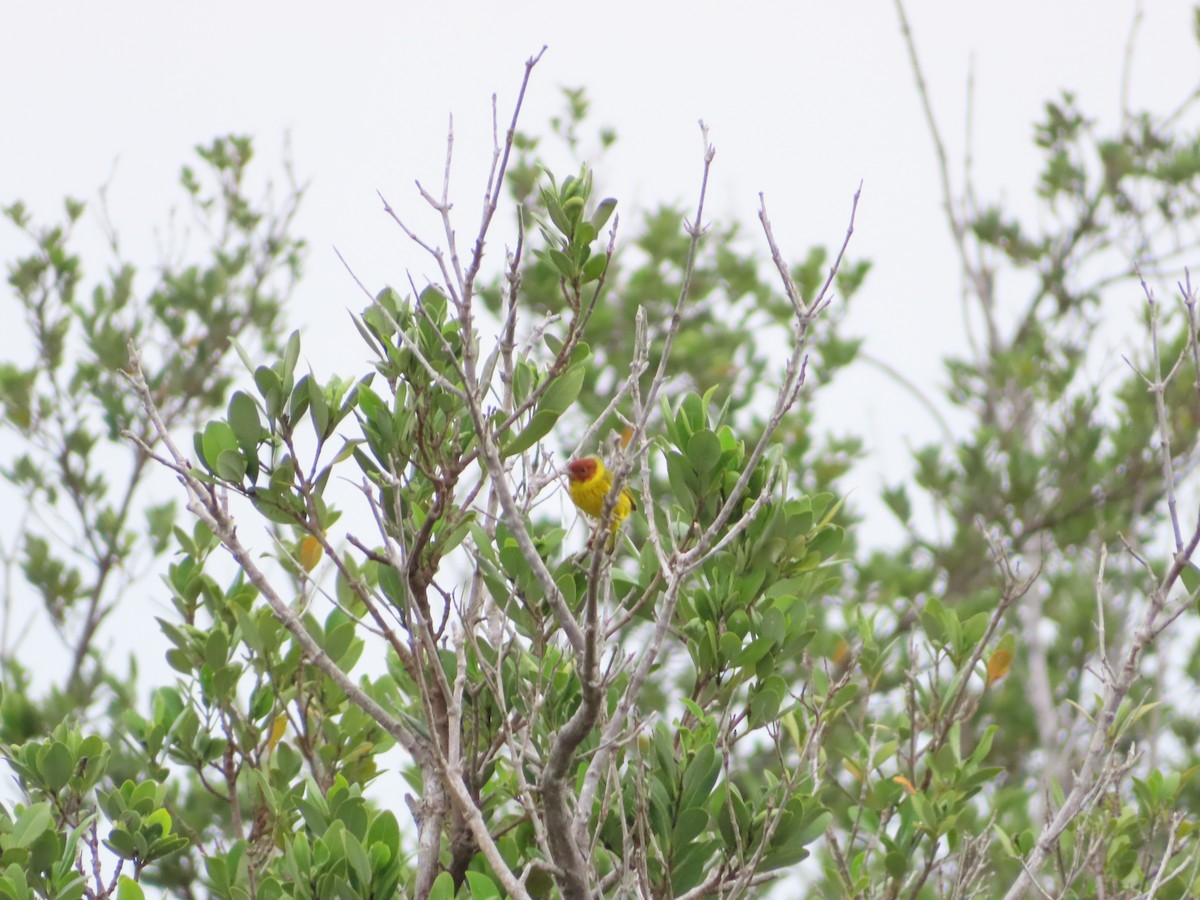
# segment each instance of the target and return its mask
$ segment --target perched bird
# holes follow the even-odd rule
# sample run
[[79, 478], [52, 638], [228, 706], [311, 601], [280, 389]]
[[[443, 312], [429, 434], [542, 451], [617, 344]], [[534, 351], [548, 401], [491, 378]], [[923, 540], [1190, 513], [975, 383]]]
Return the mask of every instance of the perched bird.
[[[587, 515], [599, 519], [603, 516], [605, 500], [612, 487], [612, 475], [600, 458], [593, 455], [570, 461], [567, 466], [569, 494], [574, 504]], [[610, 520], [610, 533], [609, 548], [614, 546], [616, 533], [632, 510], [637, 508], [632, 492], [627, 488], [623, 488], [612, 509]]]

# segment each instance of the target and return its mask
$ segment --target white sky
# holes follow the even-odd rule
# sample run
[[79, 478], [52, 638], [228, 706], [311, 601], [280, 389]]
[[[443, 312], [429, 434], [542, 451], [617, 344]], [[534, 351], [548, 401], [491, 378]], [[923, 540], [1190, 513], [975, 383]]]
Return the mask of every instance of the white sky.
[[[586, 86], [596, 124], [614, 125], [620, 137], [600, 171], [605, 193], [618, 197], [627, 225], [634, 210], [664, 200], [694, 201], [701, 166], [698, 118], [707, 121], [717, 152], [708, 208], [716, 218], [740, 218], [757, 240], [757, 193], [764, 190], [782, 250], [797, 261], [812, 243], [840, 243], [856, 184], [865, 183], [851, 255], [876, 264], [850, 312], [846, 333], [865, 336], [865, 348], [929, 391], [941, 382], [940, 356], [964, 348], [956, 264], [942, 218], [935, 161], [891, 2], [614, 2], [584, 9], [560, 3], [347, 3], [153, 3], [116, 0], [102, 4], [6, 3], [0, 10], [0, 203], [21, 199], [43, 220], [57, 219], [63, 194], [91, 200], [110, 177], [109, 203], [127, 258], [150, 268], [170, 209], [182, 202], [176, 175], [196, 144], [229, 132], [252, 134], [267, 168], [278, 165], [285, 133], [290, 133], [296, 171], [312, 183], [295, 229], [313, 248], [289, 318], [305, 330], [305, 357], [319, 375], [361, 371], [363, 346], [344, 310], [361, 308], [362, 298], [332, 252], [336, 244], [371, 289], [431, 272], [428, 263], [381, 212], [376, 188], [416, 227], [432, 221], [412, 184], [440, 185], [448, 112], [455, 116], [456, 158], [452, 196], [461, 215], [460, 234], [473, 233], [491, 149], [491, 93], [499, 94], [501, 122], [507, 121], [526, 59], [545, 43], [550, 48], [535, 71], [522, 122], [535, 132], [562, 106], [558, 86]], [[1076, 91], [1084, 109], [1110, 123], [1117, 119], [1122, 62], [1134, 5], [1114, 0], [1011, 0], [1005, 3], [910, 0], [909, 14], [941, 127], [957, 172], [963, 148], [967, 71], [975, 65], [975, 170], [982, 199], [1008, 198], [1019, 213], [1029, 213], [1038, 161], [1030, 140], [1043, 103], [1065, 87]], [[889, 534], [889, 521], [875, 500], [880, 485], [910, 471], [906, 447], [935, 433], [928, 415], [903, 390], [873, 369], [859, 369], [831, 390], [826, 422], [865, 435], [874, 454], [848, 484], [868, 516], [866, 534]], [[1153, 0], [1143, 19], [1132, 85], [1132, 105], [1170, 110], [1200, 78], [1188, 1]], [[97, 275], [103, 250], [95, 215], [90, 213], [79, 233]], [[7, 260], [27, 248], [0, 223], [0, 256]], [[0, 357], [23, 353], [11, 330], [0, 330]], [[502, 263], [501, 243], [492, 241], [491, 263]], [[16, 312], [0, 292], [0, 316]]]
[[[22, 198], [43, 221], [58, 216], [63, 194], [92, 200], [116, 168], [108, 199], [128, 258], [148, 266], [157, 257], [155, 231], [181, 201], [176, 175], [195, 145], [224, 133], [250, 133], [269, 166], [278, 162], [285, 132], [290, 132], [296, 170], [312, 183], [295, 231], [311, 241], [312, 251], [289, 318], [305, 330], [305, 356], [318, 374], [360, 372], [363, 348], [344, 309], [360, 309], [363, 300], [333, 254], [335, 244], [372, 289], [430, 271], [425, 261], [380, 211], [376, 188], [414, 225], [429, 221], [412, 183], [440, 184], [448, 112], [456, 116], [457, 160], [452, 195], [464, 217], [459, 234], [474, 228], [490, 149], [490, 94], [498, 92], [502, 122], [508, 116], [526, 57], [550, 46], [533, 78], [522, 122], [535, 131], [560, 107], [559, 85], [587, 87], [596, 123], [615, 125], [620, 138], [601, 171], [605, 192], [620, 199], [622, 213], [666, 199], [693, 202], [701, 165], [697, 119], [705, 119], [717, 151], [709, 205], [714, 216], [740, 218], [755, 237], [757, 193], [764, 190], [782, 249], [797, 261], [812, 243], [838, 244], [858, 181], [865, 187], [851, 254], [876, 263], [851, 312], [846, 333], [865, 336], [867, 349], [928, 390], [940, 383], [940, 355], [964, 347], [956, 265], [942, 217], [934, 158], [892, 4], [883, 0], [756, 2], [483, 3], [478, 0], [415, 3], [209, 2], [9, 3], [0, 5], [0, 204]], [[1134, 5], [1123, 0], [910, 0], [909, 13], [951, 159], [961, 161], [968, 63], [974, 57], [976, 178], [983, 199], [1007, 198], [1028, 214], [1037, 161], [1030, 138], [1044, 101], [1066, 87], [1077, 92], [1083, 109], [1111, 123], [1118, 114], [1122, 60]], [[910, 471], [906, 445], [934, 434], [928, 415], [885, 376], [866, 368], [835, 387], [827, 422], [864, 433], [875, 453], [850, 484], [871, 519], [879, 486]], [[1188, 1], [1151, 0], [1141, 30], [1132, 91], [1133, 105], [1170, 110], [1200, 77]], [[0, 224], [0, 257], [7, 261], [26, 247]], [[102, 250], [93, 215], [81, 230], [82, 246]], [[0, 330], [0, 359], [20, 352], [11, 331]], [[8, 293], [0, 291], [0, 317], [16, 313]], [[491, 262], [500, 265], [502, 247], [493, 242]]]
[[[251, 133], [267, 166], [278, 162], [285, 132], [290, 132], [297, 172], [313, 181], [296, 229], [313, 247], [290, 319], [306, 329], [305, 354], [317, 372], [353, 372], [362, 360], [361, 345], [344, 310], [362, 302], [331, 250], [336, 244], [372, 289], [429, 271], [427, 264], [380, 211], [377, 188], [416, 226], [429, 220], [412, 183], [439, 184], [448, 112], [454, 114], [457, 134], [453, 197], [464, 216], [461, 231], [474, 227], [490, 146], [490, 94], [499, 93], [502, 122], [508, 115], [525, 59], [545, 43], [550, 48], [535, 73], [522, 122], [534, 130], [561, 108], [558, 86], [587, 86], [596, 122], [614, 125], [621, 137], [600, 175], [625, 212], [665, 199], [693, 201], [701, 165], [697, 119], [706, 120], [718, 152], [709, 206], [715, 216], [741, 218], [755, 238], [757, 192], [764, 190], [782, 249], [798, 260], [811, 243], [840, 241], [855, 185], [866, 185], [851, 253], [876, 265], [853, 307], [847, 332], [866, 336], [866, 348], [926, 388], [939, 383], [941, 353], [963, 347], [953, 252], [941, 217], [934, 159], [891, 2], [608, 3], [580, 13], [561, 3], [349, 3], [214, 3], [199, 5], [119, 1], [100, 4], [6, 4], [0, 15], [0, 122], [0, 203], [22, 198], [38, 215], [57, 216], [63, 194], [90, 199], [111, 175], [110, 206], [128, 258], [151, 262], [157, 253], [155, 231], [180, 199], [175, 176], [195, 144], [228, 132]], [[1112, 0], [1020, 0], [1005, 3], [912, 0], [909, 13], [951, 159], [962, 160], [967, 67], [976, 61], [976, 170], [982, 198], [1007, 197], [1025, 211], [1037, 161], [1029, 139], [1043, 102], [1064, 87], [1077, 91], [1085, 109], [1113, 121], [1118, 111], [1119, 74], [1134, 4]], [[862, 471], [859, 497], [907, 470], [904, 436], [929, 434], [928, 416], [885, 376], [867, 369], [846, 378], [835, 404], [883, 455]], [[1145, 13], [1132, 98], [1163, 110], [1173, 105], [1200, 75], [1187, 1], [1155, 0]], [[0, 249], [6, 259], [19, 249], [11, 229], [0, 226]], [[84, 227], [81, 236], [99, 246], [98, 228]]]

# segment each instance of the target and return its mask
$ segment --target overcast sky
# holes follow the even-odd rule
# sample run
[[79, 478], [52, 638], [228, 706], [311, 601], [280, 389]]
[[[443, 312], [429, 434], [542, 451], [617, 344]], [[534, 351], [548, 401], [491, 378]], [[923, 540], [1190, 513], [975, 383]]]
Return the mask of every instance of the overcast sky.
[[[453, 197], [473, 225], [490, 147], [490, 94], [498, 93], [502, 117], [510, 109], [525, 59], [546, 43], [549, 49], [534, 75], [523, 122], [538, 129], [560, 105], [559, 86], [586, 86], [597, 122], [614, 125], [621, 139], [604, 163], [604, 188], [628, 210], [663, 200], [692, 200], [701, 166], [697, 119], [706, 120], [718, 152], [710, 201], [714, 216], [743, 218], [754, 234], [757, 192], [764, 191], [782, 247], [797, 260], [811, 243], [839, 241], [855, 186], [865, 184], [852, 254], [874, 260], [876, 267], [851, 311], [849, 331], [865, 336], [867, 349], [927, 387], [939, 382], [938, 355], [963, 345], [953, 254], [941, 219], [933, 154], [891, 2], [611, 2], [587, 8], [555, 3], [348, 3], [158, 3], [113, 1], [102, 4], [7, 4], [0, 18], [5, 45], [0, 57], [0, 203], [21, 198], [42, 216], [57, 215], [63, 194], [95, 199], [97, 187], [111, 178], [110, 206], [129, 258], [154, 260], [156, 232], [179, 197], [175, 177], [195, 144], [229, 132], [252, 134], [268, 167], [279, 160], [285, 133], [290, 133], [296, 170], [312, 184], [296, 230], [311, 241], [312, 254], [290, 318], [307, 329], [306, 355], [315, 368], [346, 372], [361, 360], [360, 342], [343, 310], [362, 302], [331, 250], [336, 244], [372, 289], [428, 268], [381, 212], [376, 188], [418, 225], [424, 212], [412, 184], [439, 180], [448, 113], [456, 116], [457, 152]], [[1025, 210], [1037, 162], [1029, 138], [1044, 101], [1066, 87], [1077, 92], [1085, 108], [1111, 121], [1117, 115], [1121, 66], [1134, 5], [1116, 0], [1018, 0], [1002, 3], [910, 2], [909, 14], [951, 158], [962, 158], [967, 73], [974, 58], [976, 171], [983, 198], [1005, 197]], [[1200, 74], [1187, 1], [1153, 0], [1142, 22], [1131, 97], [1161, 110], [1176, 102]], [[873, 446], [897, 448], [906, 434], [927, 434], [928, 417], [887, 379], [868, 370], [848, 380], [837, 408], [852, 410]], [[879, 461], [894, 478], [906, 470], [904, 453]], [[0, 248], [8, 259], [16, 249], [13, 231], [0, 225]], [[866, 468], [861, 487], [873, 493], [881, 478]], [[80, 236], [99, 243], [98, 228], [84, 228]]]
[[[7, 5], [0, 18], [6, 46], [0, 56], [0, 203], [22, 198], [38, 214], [56, 215], [64, 193], [88, 199], [111, 177], [110, 206], [129, 258], [154, 259], [156, 231], [179, 198], [175, 177], [195, 144], [229, 132], [253, 134], [266, 164], [276, 164], [288, 132], [298, 173], [313, 182], [296, 229], [311, 241], [312, 254], [290, 318], [309, 332], [305, 353], [314, 366], [346, 371], [362, 354], [344, 309], [362, 302], [331, 250], [336, 244], [373, 289], [428, 267], [381, 212], [376, 189], [418, 224], [424, 213], [412, 183], [440, 178], [448, 113], [456, 116], [457, 152], [453, 198], [473, 226], [490, 147], [490, 94], [498, 93], [502, 117], [511, 107], [524, 60], [546, 43], [549, 49], [534, 75], [523, 123], [537, 129], [560, 107], [559, 86], [586, 86], [597, 122], [612, 124], [621, 137], [601, 176], [625, 209], [694, 196], [701, 165], [697, 119], [706, 120], [717, 149], [710, 209], [720, 218], [741, 217], [753, 231], [757, 192], [764, 191], [783, 249], [797, 259], [811, 243], [839, 241], [855, 186], [865, 184], [852, 254], [874, 260], [875, 268], [851, 312], [850, 331], [865, 336], [867, 349], [926, 385], [937, 383], [939, 352], [961, 347], [962, 331], [952, 250], [941, 218], [933, 154], [891, 2], [612, 2], [587, 8], [555, 3], [353, 3], [338, 5], [303, 3], [115, 3]], [[1134, 5], [1116, 0], [1019, 0], [1002, 3], [910, 2], [909, 14], [951, 158], [962, 158], [967, 73], [974, 58], [976, 171], [983, 198], [1005, 197], [1025, 210], [1037, 162], [1029, 138], [1044, 101], [1066, 87], [1077, 92], [1084, 108], [1112, 121], [1118, 111], [1121, 65]], [[1165, 110], [1195, 82], [1200, 68], [1185, 0], [1154, 0], [1143, 19], [1134, 71], [1132, 99]], [[868, 436], [878, 446], [929, 422], [885, 377], [865, 372], [849, 386]], [[16, 249], [12, 229], [0, 228], [5, 259]]]
[[[57, 217], [64, 193], [90, 200], [110, 178], [109, 203], [128, 258], [145, 263], [156, 258], [156, 233], [179, 198], [176, 175], [196, 144], [229, 132], [252, 134], [268, 167], [277, 165], [288, 132], [297, 173], [312, 183], [296, 229], [313, 250], [289, 318], [306, 331], [305, 356], [318, 374], [359, 372], [363, 347], [344, 311], [363, 302], [332, 251], [336, 244], [372, 289], [430, 272], [427, 264], [381, 212], [377, 189], [418, 226], [424, 213], [412, 181], [440, 182], [448, 113], [455, 116], [458, 150], [452, 197], [473, 227], [491, 148], [490, 95], [498, 93], [502, 119], [508, 116], [526, 57], [549, 45], [532, 81], [522, 122], [535, 131], [561, 106], [559, 86], [586, 86], [596, 122], [615, 126], [620, 141], [606, 159], [601, 179], [626, 212], [667, 199], [693, 202], [700, 172], [699, 118], [707, 121], [717, 152], [709, 204], [714, 217], [743, 219], [753, 235], [758, 191], [764, 191], [783, 252], [798, 260], [811, 244], [840, 242], [857, 183], [865, 186], [851, 254], [876, 265], [850, 313], [847, 333], [864, 336], [867, 349], [928, 390], [940, 383], [939, 355], [963, 348], [963, 332], [954, 255], [942, 220], [934, 159], [892, 2], [732, 2], [484, 3], [183, 3], [110, 1], [103, 3], [6, 3], [0, 13], [0, 203], [21, 199], [41, 218]], [[1044, 100], [1071, 88], [1087, 111], [1110, 123], [1118, 116], [1122, 60], [1135, 5], [1115, 0], [1010, 0], [1004, 3], [911, 0], [909, 12], [936, 111], [957, 171], [963, 148], [967, 72], [975, 60], [975, 169], [982, 199], [1004, 198], [1027, 213], [1038, 160], [1030, 142]], [[828, 421], [863, 432], [875, 454], [853, 479], [857, 502], [869, 505], [881, 484], [909, 471], [905, 444], [934, 433], [926, 413], [885, 376], [867, 368], [838, 384]], [[1188, 1], [1152, 0], [1142, 23], [1132, 82], [1132, 103], [1164, 112], [1190, 90], [1200, 73]], [[0, 254], [7, 260], [25, 247], [0, 223]], [[81, 230], [82, 246], [101, 252], [100, 231], [91, 217]], [[15, 354], [10, 330], [0, 329], [0, 354]], [[12, 315], [10, 296], [0, 293], [0, 315]]]

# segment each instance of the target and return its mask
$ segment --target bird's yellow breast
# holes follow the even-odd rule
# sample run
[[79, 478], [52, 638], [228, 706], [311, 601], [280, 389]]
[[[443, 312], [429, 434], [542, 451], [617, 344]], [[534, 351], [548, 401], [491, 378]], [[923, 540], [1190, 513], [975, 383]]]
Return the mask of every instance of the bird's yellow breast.
[[[605, 471], [583, 481], [571, 481], [568, 486], [571, 498], [575, 505], [589, 516], [600, 518], [603, 513], [605, 499], [612, 485], [611, 475]], [[614, 506], [611, 523], [612, 528], [617, 528], [629, 515], [634, 506], [632, 493], [627, 489], [623, 489]]]

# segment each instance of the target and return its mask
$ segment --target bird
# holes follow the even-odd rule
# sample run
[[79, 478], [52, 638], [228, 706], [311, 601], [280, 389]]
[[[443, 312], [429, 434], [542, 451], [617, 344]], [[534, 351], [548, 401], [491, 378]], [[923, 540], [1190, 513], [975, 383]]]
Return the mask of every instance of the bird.
[[[593, 455], [572, 460], [567, 464], [568, 488], [571, 499], [577, 508], [592, 518], [600, 519], [603, 515], [606, 498], [612, 487], [612, 474], [598, 456]], [[623, 487], [612, 508], [609, 525], [609, 550], [615, 545], [616, 533], [630, 513], [637, 508], [633, 493], [627, 488]]]

